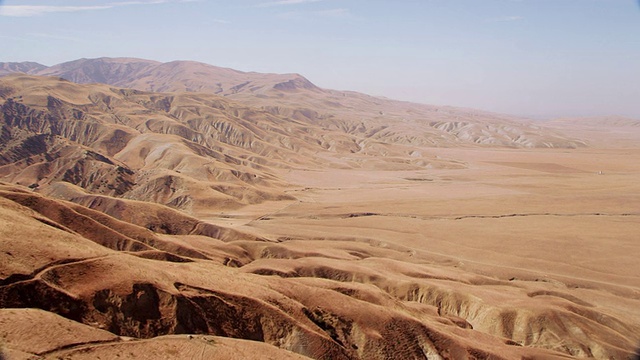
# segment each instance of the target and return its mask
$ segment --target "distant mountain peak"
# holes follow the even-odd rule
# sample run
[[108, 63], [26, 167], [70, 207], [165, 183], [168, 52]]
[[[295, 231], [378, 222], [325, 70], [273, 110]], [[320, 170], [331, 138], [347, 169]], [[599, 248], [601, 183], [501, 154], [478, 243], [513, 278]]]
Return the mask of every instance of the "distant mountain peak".
[[316, 91], [314, 90], [321, 90], [312, 83], [309, 80], [298, 74], [292, 74], [293, 78], [287, 81], [281, 82], [274, 85], [273, 88], [277, 90], [286, 91], [293, 91], [303, 89]]
[[23, 73], [28, 74], [36, 72], [43, 70], [47, 68], [47, 66], [34, 62], [30, 62], [0, 62], [0, 76], [5, 75], [12, 73]]
[[283, 116], [288, 120], [302, 121], [320, 125], [323, 130], [337, 131], [379, 142], [417, 146], [456, 146], [461, 143], [488, 146], [539, 147], [581, 147], [584, 143], [546, 130], [530, 127], [528, 121], [509, 116], [453, 107], [436, 107], [373, 97], [355, 92], [344, 92], [321, 89], [300, 74], [274, 74], [239, 71], [193, 61], [174, 61], [163, 63], [149, 60], [130, 58], [98, 58], [94, 59], [80, 59], [29, 73], [36, 75], [56, 76], [77, 83], [102, 83], [117, 87], [159, 93], [178, 93], [193, 92], [228, 97], [247, 106], [268, 110], [272, 114]]
[[254, 72], [244, 72], [228, 68], [220, 67], [194, 61], [179, 60], [163, 63], [155, 61], [135, 58], [116, 58], [103, 57], [90, 59], [83, 58], [47, 67], [43, 65], [32, 63], [6, 63], [0, 69], [0, 76], [16, 72], [22, 72], [36, 75], [60, 77], [78, 83], [100, 83], [146, 91], [165, 92], [206, 92], [221, 95], [236, 95], [240, 93], [257, 94], [264, 94], [274, 90], [278, 93], [300, 91], [312, 91], [316, 92], [323, 91], [300, 74], [266, 74]]

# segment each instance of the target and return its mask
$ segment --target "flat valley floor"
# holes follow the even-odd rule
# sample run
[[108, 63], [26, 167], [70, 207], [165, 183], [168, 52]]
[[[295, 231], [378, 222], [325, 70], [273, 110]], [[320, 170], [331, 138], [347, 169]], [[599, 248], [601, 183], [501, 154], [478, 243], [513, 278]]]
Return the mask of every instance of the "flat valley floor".
[[[386, 170], [383, 164], [367, 170], [292, 170], [282, 174], [285, 179], [300, 186], [289, 191], [299, 200], [263, 204], [218, 216], [201, 211], [199, 216], [221, 225], [232, 226], [281, 241], [283, 246], [303, 258], [323, 259], [327, 268], [355, 274], [351, 281], [377, 284], [391, 278], [420, 277], [419, 271], [411, 272], [412, 265], [428, 265], [433, 274], [422, 276], [436, 281], [450, 293], [470, 294], [479, 304], [467, 304], [455, 310], [458, 316], [478, 319], [474, 327], [495, 333], [500, 316], [491, 319], [464, 307], [495, 307], [516, 317], [551, 305], [577, 304], [587, 309], [597, 309], [601, 323], [618, 318], [637, 327], [640, 323], [640, 160], [640, 151], [636, 149], [615, 149], [541, 150], [464, 148], [460, 149], [430, 149], [438, 158], [459, 160], [466, 168], [411, 171]], [[291, 270], [292, 265], [284, 261], [263, 259], [263, 268], [281, 276]], [[339, 250], [348, 248], [354, 243], [365, 244], [372, 251], [354, 250], [349, 262]], [[639, 341], [640, 334], [622, 334], [632, 341]], [[470, 273], [481, 275], [485, 280], [469, 280]], [[386, 258], [377, 258], [377, 249], [385, 249]], [[517, 319], [513, 329], [496, 331], [517, 331]]]

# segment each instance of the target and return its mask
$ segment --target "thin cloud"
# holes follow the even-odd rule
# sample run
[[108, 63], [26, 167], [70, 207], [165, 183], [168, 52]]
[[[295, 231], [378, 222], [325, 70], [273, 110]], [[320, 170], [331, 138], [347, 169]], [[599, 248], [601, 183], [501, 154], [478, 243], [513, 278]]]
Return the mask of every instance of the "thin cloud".
[[318, 11], [314, 12], [316, 14], [321, 16], [332, 17], [349, 17], [351, 14], [349, 9], [343, 8], [337, 8], [335, 9], [331, 9]]
[[34, 37], [48, 39], [59, 40], [77, 42], [83, 42], [83, 40], [74, 37], [59, 35], [54, 34], [38, 33], [31, 33], [27, 35], [29, 35]]
[[4, 35], [0, 35], [0, 39], [16, 40], [19, 41], [33, 41], [35, 40], [31, 39], [21, 37], [9, 36]]
[[102, 10], [109, 9], [113, 7], [108, 5], [102, 6], [50, 6], [28, 5], [9, 5], [0, 7], [0, 16], [21, 17], [28, 17], [42, 15], [50, 13], [71, 12]]
[[162, 4], [170, 2], [167, 0], [150, 0], [148, 1], [131, 1], [113, 2], [108, 5], [117, 6], [140, 5], [147, 5]]
[[277, 6], [298, 5], [303, 4], [314, 3], [323, 1], [325, 0], [278, 0], [280, 1], [275, 1], [262, 3], [257, 5], [257, 7], [269, 7]]
[[350, 10], [345, 8], [335, 8], [337, 9], [332, 9], [313, 11], [292, 11], [281, 13], [277, 16], [282, 19], [293, 20], [306, 20], [310, 18], [316, 18], [320, 17], [327, 18], [341, 18], [343, 19], [352, 17]]
[[506, 16], [504, 17], [503, 17], [488, 19], [487, 22], [509, 22], [520, 21], [524, 19], [524, 17], [520, 16]]
[[152, 5], [168, 3], [179, 3], [194, 2], [197, 0], [181, 0], [177, 1], [165, 0], [150, 0], [148, 1], [136, 1], [114, 2], [102, 5], [88, 6], [41, 5], [12, 5], [0, 6], [0, 16], [19, 17], [28, 17], [39, 16], [54, 13], [66, 13], [75, 12], [94, 11], [111, 9], [117, 7], [135, 5]]

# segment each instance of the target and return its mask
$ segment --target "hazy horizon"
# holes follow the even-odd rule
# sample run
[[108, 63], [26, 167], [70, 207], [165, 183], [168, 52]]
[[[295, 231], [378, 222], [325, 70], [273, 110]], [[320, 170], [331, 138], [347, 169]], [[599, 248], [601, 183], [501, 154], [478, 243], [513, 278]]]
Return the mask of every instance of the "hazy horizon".
[[637, 98], [640, 92], [640, 9], [636, 0], [490, 0], [481, 2], [468, 0], [434, 0], [397, 2], [353, 0], [246, 0], [231, 2], [208, 0], [89, 1], [67, 0], [49, 6], [45, 0], [28, 1], [0, 1], [0, 45], [3, 49], [2, 62], [35, 61], [49, 66], [81, 58], [116, 57], [135, 57], [159, 61], [192, 60], [243, 71], [282, 73], [299, 73], [321, 87], [362, 92], [373, 95], [428, 104], [459, 106], [537, 118], [614, 115], [640, 118]]

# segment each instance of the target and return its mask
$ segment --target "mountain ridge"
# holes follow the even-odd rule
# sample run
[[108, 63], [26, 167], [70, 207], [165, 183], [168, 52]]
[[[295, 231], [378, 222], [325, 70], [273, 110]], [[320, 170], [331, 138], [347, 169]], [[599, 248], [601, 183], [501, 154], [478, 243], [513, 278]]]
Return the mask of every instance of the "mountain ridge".
[[101, 83], [143, 91], [162, 92], [201, 92], [224, 96], [273, 113], [320, 125], [329, 130], [339, 130], [351, 135], [364, 136], [376, 133], [376, 139], [383, 142], [425, 146], [442, 146], [444, 142], [454, 144], [467, 143], [494, 146], [527, 147], [581, 147], [587, 144], [549, 131], [539, 134], [539, 124], [512, 116], [470, 109], [447, 106], [434, 106], [376, 97], [356, 92], [321, 89], [300, 74], [264, 74], [253, 72], [243, 72], [192, 61], [174, 61], [166, 63], [134, 58], [99, 58], [95, 59], [81, 59], [56, 65], [43, 70], [32, 70], [31, 75], [56, 76], [78, 83]]
[[[263, 343], [264, 350], [296, 357], [348, 359], [439, 358], [517, 358], [546, 359], [574, 357], [630, 358], [638, 331], [636, 245], [638, 208], [637, 150], [597, 149], [585, 141], [519, 118], [466, 109], [415, 104], [313, 87], [294, 75], [249, 74], [251, 83], [230, 70], [218, 81], [211, 77], [212, 66], [191, 63], [147, 64], [123, 59], [109, 63], [85, 59], [63, 71], [79, 82], [99, 78], [117, 83], [136, 73], [129, 87], [97, 83], [80, 84], [55, 76], [15, 74], [0, 77], [0, 221], [0, 312], [9, 356], [91, 358], [121, 355], [155, 359], [170, 354], [219, 357], [223, 347], [249, 352], [259, 348], [241, 342]], [[52, 340], [44, 330], [27, 337], [19, 335], [35, 317], [52, 333], [64, 326], [78, 336]]]
[[[400, 103], [410, 106], [424, 106], [443, 110], [468, 111], [494, 117], [516, 119], [520, 121], [528, 121], [527, 117], [520, 117], [467, 107], [444, 105], [437, 106], [379, 96], [374, 96], [348, 90], [336, 90], [320, 88], [305, 77], [298, 73], [261, 73], [253, 71], [243, 71], [190, 60], [174, 60], [166, 62], [130, 57], [101, 57], [97, 58], [82, 58], [48, 66], [29, 61], [19, 62], [0, 62], [0, 77], [15, 73], [21, 73], [40, 76], [56, 76], [80, 84], [99, 83], [145, 91], [162, 92], [206, 92], [235, 97], [247, 92], [263, 98], [268, 90], [278, 90], [288, 92], [300, 90], [309, 90], [333, 94], [340, 97], [355, 96], [366, 96], [378, 101]], [[542, 124], [565, 123], [570, 120], [583, 119], [593, 125], [596, 120], [601, 119], [607, 123], [614, 119], [621, 119], [625, 117], [610, 115], [611, 116], [573, 117], [563, 117], [535, 123]], [[277, 96], [265, 96], [270, 100], [283, 95]], [[627, 120], [637, 121], [638, 119], [627, 118]]]
[[[296, 78], [283, 83], [281, 75], [257, 75], [263, 82], [260, 89], [247, 89], [238, 85], [232, 94], [180, 91], [164, 93], [115, 87], [98, 83], [80, 84], [58, 77], [12, 74], [0, 78], [0, 110], [3, 143], [0, 147], [0, 175], [4, 180], [45, 191], [59, 181], [69, 182], [97, 195], [121, 197], [154, 202], [187, 211], [214, 203], [219, 207], [231, 207], [289, 198], [279, 188], [283, 183], [276, 170], [310, 166], [320, 168], [356, 168], [376, 166], [384, 169], [458, 168], [466, 165], [430, 154], [429, 147], [480, 146], [525, 148], [534, 147], [576, 148], [586, 145], [581, 141], [568, 138], [533, 124], [522, 123], [505, 116], [493, 116], [466, 110], [387, 101], [357, 93], [341, 93], [317, 88]], [[80, 60], [70, 65], [61, 65], [56, 69], [81, 69], [72, 80], [81, 81], [88, 75], [115, 82], [127, 74], [138, 73], [145, 79], [148, 65], [187, 68], [193, 63], [176, 62], [165, 64], [143, 60], [117, 59]], [[197, 64], [195, 68], [218, 69], [205, 64]], [[175, 73], [164, 71], [163, 76], [172, 80]], [[117, 71], [104, 75], [103, 71], [114, 67]], [[83, 64], [97, 64], [86, 69]]]
[[[265, 74], [254, 72], [245, 72], [229, 68], [225, 68], [194, 61], [178, 60], [163, 63], [158, 61], [135, 58], [118, 58], [102, 57], [93, 59], [85, 58], [65, 62], [48, 67], [35, 63], [0, 63], [0, 69], [4, 69], [5, 73], [20, 72], [31, 75], [46, 76], [57, 76], [80, 84], [100, 83], [146, 91], [168, 92], [181, 91], [187, 91], [191, 92], [202, 91], [226, 94], [236, 93], [240, 89], [252, 82], [259, 82], [267, 79], [275, 83], [279, 90], [292, 91], [300, 87], [308, 89], [320, 90], [300, 74]], [[196, 81], [201, 76], [218, 78], [213, 84]], [[192, 86], [187, 84], [185, 78], [177, 80], [168, 74], [186, 75]], [[150, 76], [157, 76], [159, 72], [165, 76], [159, 81], [149, 81]], [[182, 86], [176, 84], [181, 82], [186, 83]], [[230, 81], [233, 76], [237, 77]]]

